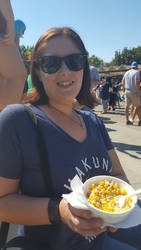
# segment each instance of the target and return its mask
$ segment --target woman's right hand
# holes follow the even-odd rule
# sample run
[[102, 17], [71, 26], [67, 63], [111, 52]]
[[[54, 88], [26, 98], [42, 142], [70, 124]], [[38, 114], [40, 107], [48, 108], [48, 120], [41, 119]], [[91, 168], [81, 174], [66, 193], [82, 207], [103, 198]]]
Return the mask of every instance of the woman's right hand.
[[104, 222], [101, 218], [94, 218], [89, 210], [78, 209], [73, 207], [63, 199], [62, 199], [59, 206], [60, 215], [63, 223], [67, 224], [72, 230], [84, 236], [94, 236], [98, 235], [107, 230], [107, 227], [101, 228], [103, 226]]

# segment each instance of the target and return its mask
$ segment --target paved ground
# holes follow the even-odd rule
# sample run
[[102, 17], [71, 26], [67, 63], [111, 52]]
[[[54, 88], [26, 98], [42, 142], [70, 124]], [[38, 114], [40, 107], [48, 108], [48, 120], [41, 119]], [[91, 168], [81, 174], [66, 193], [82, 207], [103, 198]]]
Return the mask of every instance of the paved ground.
[[129, 125], [131, 126], [125, 124], [124, 105], [122, 102], [122, 107], [121, 109], [117, 109], [114, 111], [110, 111], [109, 110], [107, 114], [101, 114], [102, 109], [101, 105], [97, 106], [95, 109], [96, 114], [103, 118], [104, 123], [108, 130], [110, 136], [115, 146], [116, 150], [121, 162], [124, 169], [130, 181], [134, 188], [138, 188], [141, 187], [141, 127], [137, 126], [138, 121], [137, 117], [133, 126]]
[[[141, 127], [137, 127], [137, 119], [133, 126], [127, 126], [125, 123], [125, 118], [123, 105], [122, 103], [122, 108], [115, 111], [109, 111], [108, 113], [103, 115], [101, 114], [102, 108], [100, 105], [95, 108], [95, 113], [102, 117], [106, 127], [107, 127], [110, 136], [115, 146], [116, 150], [121, 162], [124, 169], [131, 183], [135, 189], [140, 188], [141, 188]], [[10, 238], [14, 237], [15, 236], [17, 227], [15, 226], [11, 226], [9, 237]], [[16, 248], [12, 248], [13, 250]]]

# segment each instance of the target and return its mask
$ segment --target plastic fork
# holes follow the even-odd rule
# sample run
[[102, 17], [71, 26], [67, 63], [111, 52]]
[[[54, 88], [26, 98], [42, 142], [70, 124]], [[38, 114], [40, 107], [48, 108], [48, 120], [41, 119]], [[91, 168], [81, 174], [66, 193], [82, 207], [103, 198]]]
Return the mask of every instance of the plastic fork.
[[141, 193], [141, 189], [139, 189], [134, 191], [133, 191], [128, 194], [123, 196], [124, 195], [119, 195], [117, 198], [119, 199], [116, 201], [116, 205], [117, 203], [119, 207], [122, 208], [124, 204], [126, 199], [129, 197], [134, 196]]

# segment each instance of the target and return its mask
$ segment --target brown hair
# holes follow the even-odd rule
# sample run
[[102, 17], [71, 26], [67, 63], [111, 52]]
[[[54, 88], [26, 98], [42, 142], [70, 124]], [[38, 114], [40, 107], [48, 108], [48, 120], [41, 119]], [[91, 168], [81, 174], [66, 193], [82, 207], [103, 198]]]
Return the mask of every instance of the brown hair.
[[[37, 58], [41, 55], [47, 43], [47, 41], [53, 38], [60, 36], [66, 36], [70, 38], [75, 44], [82, 54], [87, 54], [87, 52], [83, 43], [80, 37], [75, 31], [70, 28], [66, 27], [61, 27], [63, 28], [52, 28], [43, 33], [39, 39], [36, 45], [32, 54], [32, 57], [30, 69], [32, 82], [33, 86], [34, 86], [33, 91], [28, 97], [24, 98], [23, 102], [25, 103], [30, 102], [41, 105], [46, 104], [50, 103], [49, 102], [47, 94], [44, 89], [43, 85], [40, 81], [37, 74], [38, 65], [36, 63]], [[97, 102], [95, 97], [91, 94], [90, 73], [88, 61], [87, 57], [84, 69], [83, 77], [82, 86], [79, 93], [76, 98], [79, 103], [83, 105], [85, 105], [91, 108], [93, 108], [96, 103]]]

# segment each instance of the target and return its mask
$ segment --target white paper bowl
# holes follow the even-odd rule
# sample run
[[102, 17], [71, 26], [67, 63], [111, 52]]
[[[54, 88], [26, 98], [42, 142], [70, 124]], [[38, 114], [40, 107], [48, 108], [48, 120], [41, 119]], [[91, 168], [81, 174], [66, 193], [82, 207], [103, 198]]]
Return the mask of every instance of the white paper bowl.
[[[137, 196], [133, 196], [132, 198], [133, 200], [132, 207], [129, 209], [125, 211], [117, 213], [113, 213], [104, 211], [99, 209], [95, 207], [89, 203], [90, 209], [95, 217], [99, 217], [103, 219], [105, 223], [114, 223], [123, 221], [132, 211], [134, 209], [137, 202]], [[134, 190], [133, 187], [124, 181], [118, 178], [110, 176], [105, 176], [103, 175], [99, 176], [98, 176], [90, 178], [83, 184], [83, 191], [86, 198], [92, 184], [98, 184], [100, 181], [105, 180], [111, 180], [118, 184], [120, 188], [124, 187], [126, 189], [127, 193]]]

